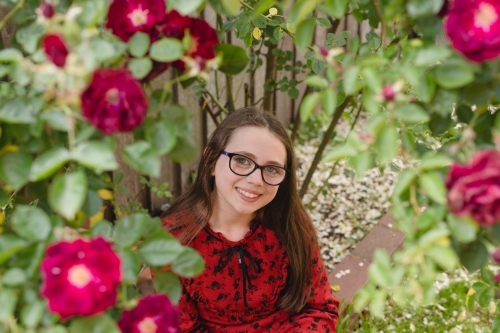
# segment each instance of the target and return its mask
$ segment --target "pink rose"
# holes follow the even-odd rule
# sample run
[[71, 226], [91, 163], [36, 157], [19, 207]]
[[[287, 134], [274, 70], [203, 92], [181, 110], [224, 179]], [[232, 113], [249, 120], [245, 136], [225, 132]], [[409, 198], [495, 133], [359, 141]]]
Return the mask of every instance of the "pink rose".
[[69, 52], [62, 37], [56, 34], [48, 34], [43, 37], [42, 42], [42, 47], [45, 53], [50, 60], [57, 66], [62, 68], [65, 65], [67, 56]]
[[481, 62], [498, 57], [500, 53], [500, 2], [495, 0], [454, 0], [450, 5], [445, 23], [445, 29], [453, 47], [467, 58], [476, 62]]
[[177, 308], [173, 306], [167, 296], [162, 294], [156, 295], [149, 295], [141, 299], [136, 307], [131, 310], [124, 311], [122, 316], [118, 322], [119, 327], [123, 333], [150, 333], [148, 332], [176, 333], [180, 332], [179, 326], [180, 314]]
[[150, 35], [152, 40], [158, 39], [158, 31], [155, 26], [164, 21], [166, 9], [165, 0], [113, 0], [109, 8], [107, 17], [106, 28], [110, 29], [114, 34], [126, 42], [137, 32], [144, 32]]
[[120, 131], [131, 131], [136, 127], [142, 123], [146, 115], [148, 107], [148, 102], [142, 88], [138, 82], [134, 79], [129, 71], [125, 69], [97, 69], [93, 74], [92, 80], [81, 96], [81, 107], [83, 112], [83, 116], [92, 124], [106, 134], [110, 134]]
[[455, 163], [450, 167], [446, 182], [446, 186], [448, 190], [448, 206], [451, 212], [459, 216], [463, 216], [470, 215], [475, 221], [484, 226], [492, 225], [500, 221], [500, 152], [495, 150], [485, 150], [477, 152], [468, 165], [462, 165]]
[[55, 14], [55, 10], [53, 5], [49, 3], [45, 2], [42, 2], [36, 11], [37, 14], [44, 17], [48, 19], [52, 18]]
[[88, 316], [101, 312], [112, 306], [116, 303], [117, 295], [116, 289], [121, 280], [120, 259], [107, 241], [100, 237], [90, 240], [78, 239], [72, 242], [62, 241], [48, 247], [46, 255], [41, 264], [42, 285], [41, 294], [47, 300], [50, 311], [59, 314], [62, 319], [78, 315]]

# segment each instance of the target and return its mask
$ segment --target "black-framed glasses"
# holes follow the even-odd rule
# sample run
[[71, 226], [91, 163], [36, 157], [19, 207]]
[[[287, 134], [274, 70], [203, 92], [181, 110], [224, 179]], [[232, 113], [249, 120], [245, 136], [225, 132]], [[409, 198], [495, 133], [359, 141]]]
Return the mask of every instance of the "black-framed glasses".
[[247, 176], [253, 173], [256, 169], [260, 169], [262, 178], [264, 182], [270, 185], [275, 186], [281, 184], [284, 180], [286, 176], [288, 170], [284, 168], [279, 166], [271, 165], [262, 166], [258, 164], [247, 156], [242, 155], [234, 153], [230, 153], [225, 151], [221, 151], [221, 154], [225, 155], [229, 157], [229, 167], [232, 172], [240, 176]]

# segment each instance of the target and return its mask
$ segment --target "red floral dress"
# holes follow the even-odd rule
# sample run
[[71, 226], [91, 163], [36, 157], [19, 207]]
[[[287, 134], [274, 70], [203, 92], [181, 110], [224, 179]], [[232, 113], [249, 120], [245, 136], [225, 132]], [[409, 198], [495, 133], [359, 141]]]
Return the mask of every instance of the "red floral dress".
[[[311, 263], [312, 275], [311, 283], [312, 295], [305, 308], [299, 313], [293, 316], [277, 307], [278, 297], [285, 286], [289, 261], [284, 248], [273, 231], [254, 221], [249, 230], [242, 240], [235, 242], [227, 240], [221, 233], [214, 232], [207, 226], [197, 235], [189, 245], [196, 249], [204, 257], [206, 268], [202, 274], [194, 278], [182, 278], [183, 292], [179, 305], [181, 313], [181, 332], [198, 333], [245, 333], [268, 332], [284, 333], [309, 332], [335, 333], [338, 316], [338, 301], [332, 294], [328, 281], [327, 272], [319, 256], [319, 250], [314, 251], [314, 258]], [[163, 224], [168, 225], [168, 221], [164, 219]]]

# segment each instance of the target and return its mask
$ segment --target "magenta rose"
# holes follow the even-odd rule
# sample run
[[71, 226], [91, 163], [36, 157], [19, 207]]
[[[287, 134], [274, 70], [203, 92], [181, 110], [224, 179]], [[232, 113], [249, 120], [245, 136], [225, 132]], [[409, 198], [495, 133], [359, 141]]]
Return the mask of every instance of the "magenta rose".
[[158, 39], [158, 31], [155, 26], [164, 21], [166, 9], [165, 0], [113, 0], [109, 8], [105, 27], [109, 29], [117, 36], [126, 42], [137, 32], [144, 32], [150, 35], [152, 40]]
[[97, 69], [93, 74], [92, 80], [81, 96], [81, 107], [83, 112], [83, 116], [92, 124], [106, 134], [110, 134], [121, 131], [124, 132], [131, 131], [136, 127], [142, 123], [147, 112], [148, 106], [148, 102], [142, 88], [137, 80], [135, 80], [129, 71], [125, 69]]
[[42, 284], [41, 291], [42, 296], [47, 300], [50, 311], [59, 314], [62, 319], [78, 315], [87, 316], [101, 312], [114, 305], [117, 299], [117, 287], [120, 283], [121, 279], [120, 259], [107, 241], [99, 237], [91, 240], [80, 239], [70, 242], [62, 241], [48, 247], [41, 265]]
[[55, 14], [55, 9], [53, 5], [49, 3], [46, 2], [42, 2], [36, 11], [37, 14], [44, 17], [48, 19], [52, 18]]
[[467, 58], [476, 62], [482, 62], [486, 60], [493, 59], [500, 55], [500, 2], [496, 0], [454, 0], [449, 6], [445, 23], [445, 29], [453, 47]]
[[500, 221], [500, 152], [495, 150], [485, 150], [477, 152], [468, 165], [462, 165], [455, 163], [450, 167], [446, 182], [446, 186], [448, 190], [448, 206], [451, 212], [459, 216], [470, 216], [481, 225], [485, 226], [492, 225]]
[[57, 66], [62, 68], [65, 65], [67, 56], [69, 52], [63, 39], [60, 35], [54, 34], [46, 34], [42, 39], [41, 44], [42, 42], [42, 47], [45, 53], [50, 60]]
[[[184, 38], [186, 30], [188, 31], [191, 37], [191, 42], [190, 47], [185, 54], [188, 57], [192, 58], [198, 63], [203, 63], [207, 60], [215, 58], [214, 46], [219, 44], [219, 42], [216, 31], [205, 21], [203, 19], [193, 18], [187, 16], [183, 16], [174, 10], [172, 10], [167, 15], [165, 19], [165, 23], [162, 27], [161, 30], [166, 37], [181, 39]], [[186, 66], [183, 61], [176, 61], [173, 65], [182, 71], [184, 71]]]
[[156, 295], [149, 295], [141, 299], [135, 308], [131, 310], [124, 311], [122, 316], [118, 322], [119, 327], [123, 333], [176, 333], [180, 332], [179, 325], [180, 314], [177, 308], [172, 305], [168, 297], [162, 294]]

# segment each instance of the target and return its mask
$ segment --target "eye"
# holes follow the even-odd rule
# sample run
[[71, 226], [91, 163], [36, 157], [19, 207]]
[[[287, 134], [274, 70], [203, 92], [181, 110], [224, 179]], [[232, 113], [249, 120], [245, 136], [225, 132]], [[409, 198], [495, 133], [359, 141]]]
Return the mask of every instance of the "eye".
[[276, 167], [272, 166], [266, 166], [265, 169], [265, 171], [272, 174], [276, 174], [280, 172], [280, 169]]
[[236, 156], [236, 155], [232, 158], [236, 161], [235, 162], [241, 165], [247, 165], [251, 164], [250, 160], [247, 158], [243, 156]]

